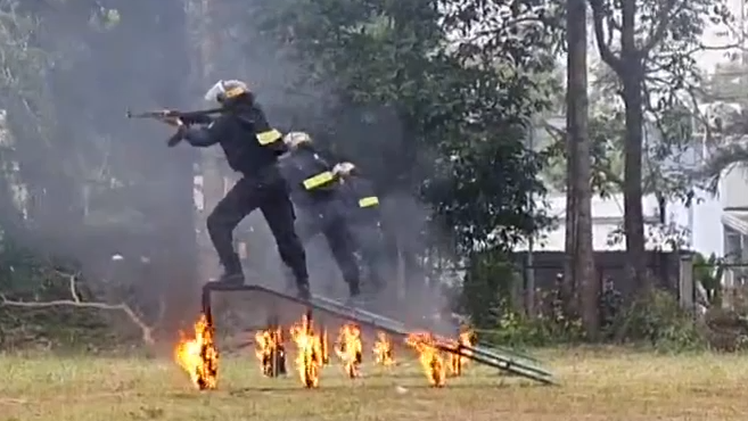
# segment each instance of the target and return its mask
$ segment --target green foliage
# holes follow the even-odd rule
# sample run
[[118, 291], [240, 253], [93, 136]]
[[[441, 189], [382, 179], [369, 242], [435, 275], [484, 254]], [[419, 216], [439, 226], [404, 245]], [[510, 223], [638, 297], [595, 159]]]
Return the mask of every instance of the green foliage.
[[564, 343], [577, 342], [583, 339], [583, 330], [579, 319], [566, 314], [564, 301], [558, 289], [541, 294], [539, 290], [538, 314], [531, 319], [522, 312], [522, 298], [519, 294], [521, 281], [517, 267], [500, 248], [473, 255], [462, 285], [460, 310], [469, 317], [471, 324], [479, 332], [481, 340], [498, 345], [518, 347], [541, 346]]
[[[82, 309], [69, 306], [32, 308], [5, 306], [0, 301], [0, 349], [20, 349], [28, 347], [41, 346], [48, 348], [61, 349], [99, 346], [112, 336], [110, 326], [99, 310]], [[5, 238], [0, 247], [0, 296], [10, 301], [39, 302], [71, 299], [70, 284], [70, 277], [66, 272], [75, 273], [77, 269], [71, 262], [60, 261], [42, 256]], [[92, 295], [86, 291], [85, 284], [79, 280], [74, 284], [81, 300], [88, 300]]]
[[[544, 157], [523, 147], [533, 115], [550, 106], [549, 95], [554, 89], [554, 79], [533, 76], [546, 73], [552, 67], [553, 19], [544, 6], [535, 1], [485, 2], [481, 5], [465, 2], [449, 2], [448, 7], [436, 1], [400, 1], [369, 0], [364, 2], [284, 0], [254, 13], [271, 35], [294, 61], [303, 64], [305, 84], [320, 86], [335, 93], [336, 101], [330, 101], [328, 113], [337, 126], [319, 128], [341, 153], [353, 157], [386, 191], [403, 190], [418, 194], [433, 206], [436, 224], [453, 232], [461, 252], [469, 253], [478, 242], [487, 247], [507, 245], [536, 228], [541, 222], [533, 216], [527, 198], [531, 192], [541, 196], [544, 190], [536, 175]], [[393, 135], [377, 138], [384, 125], [400, 128]], [[477, 21], [487, 26], [480, 37], [470, 36]], [[353, 122], [347, 131], [341, 120]], [[519, 25], [534, 20], [537, 25]], [[498, 11], [503, 19], [496, 21]]]
[[[608, 107], [601, 103], [597, 103], [592, 107], [588, 129], [588, 134], [591, 145], [590, 153], [592, 160], [591, 164], [592, 172], [592, 182], [593, 191], [603, 197], [620, 192], [623, 185], [623, 162], [622, 145], [625, 132], [623, 111], [612, 107]], [[549, 158], [543, 172], [546, 180], [550, 182], [556, 191], [565, 191], [567, 186], [566, 153], [565, 141], [566, 133], [564, 129], [546, 124], [546, 128], [554, 140], [545, 151]]]
[[[650, 347], [660, 352], [687, 352], [707, 349], [710, 345], [709, 335], [696, 324], [692, 316], [682, 310], [677, 301], [670, 293], [662, 291], [653, 291], [652, 293], [636, 301], [619, 313], [614, 323], [607, 327], [608, 334], [602, 336], [609, 341], [614, 340]], [[552, 307], [544, 306], [545, 310], [537, 317], [532, 319], [522, 314], [509, 310], [504, 313], [495, 328], [481, 331], [481, 339], [500, 345], [518, 347], [526, 347], [581, 343], [587, 341], [579, 318], [565, 316], [561, 308]], [[551, 298], [550, 303], [557, 301]]]
[[534, 192], [539, 196], [544, 190], [538, 179], [527, 175], [539, 173], [541, 161], [533, 152], [526, 150], [517, 142], [496, 137], [465, 146], [459, 150], [453, 150], [449, 164], [440, 166], [436, 175], [432, 178], [424, 181], [423, 196], [431, 203], [443, 226], [451, 227], [464, 253], [479, 245], [483, 248], [507, 247], [550, 223], [550, 218], [540, 212], [530, 213], [529, 192]]
[[707, 103], [709, 104], [707, 117], [702, 126], [709, 141], [710, 151], [707, 159], [696, 173], [696, 177], [709, 191], [716, 193], [722, 175], [729, 170], [745, 171], [748, 166], [748, 149], [741, 140], [748, 132], [748, 79], [746, 75], [748, 70], [741, 53], [725, 64], [717, 65], [714, 73], [706, 82], [704, 89]]
[[[555, 290], [538, 291], [539, 300], [536, 317], [528, 317], [514, 300], [518, 297], [512, 291], [516, 286], [516, 269], [498, 253], [480, 255], [471, 266], [465, 279], [462, 292], [462, 310], [468, 315], [481, 340], [497, 345], [523, 348], [528, 347], [577, 344], [588, 342], [579, 316], [567, 313], [567, 301], [559, 284]], [[606, 342], [624, 342], [654, 349], [660, 352], [686, 352], [709, 349], [736, 350], [741, 348], [748, 331], [744, 317], [732, 316], [730, 323], [712, 316], [707, 326], [701, 326], [692, 315], [682, 309], [674, 296], [667, 291], [653, 290], [623, 308], [620, 295], [606, 286], [601, 296], [599, 308], [603, 317], [603, 331], [602, 340]]]
[[700, 253], [695, 253], [693, 263], [693, 275], [694, 281], [702, 286], [706, 293], [707, 304], [710, 306], [721, 307], [722, 303], [722, 280], [725, 269], [725, 264], [724, 259], [718, 257], [713, 252], [707, 259]]
[[[737, 30], [726, 1], [685, 1], [681, 0], [635, 1], [632, 9], [625, 9], [624, 3], [607, 0], [588, 0], [593, 10], [596, 43], [607, 68], [600, 71], [598, 81], [609, 94], [600, 96], [609, 100], [616, 100], [621, 109], [625, 82], [630, 93], [642, 89], [642, 108], [634, 111], [643, 117], [645, 128], [644, 139], [633, 139], [630, 132], [625, 138], [630, 145], [644, 142], [642, 161], [644, 171], [643, 180], [630, 180], [631, 184], [642, 185], [645, 193], [652, 192], [689, 203], [693, 196], [693, 159], [689, 150], [694, 147], [694, 121], [703, 119], [698, 107], [702, 90], [703, 76], [695, 58], [704, 50], [718, 51], [718, 47], [704, 44], [703, 36], [708, 25], [723, 25], [732, 39], [743, 39], [741, 27]], [[632, 45], [626, 45], [625, 39], [637, 39]], [[636, 14], [624, 20], [625, 13]], [[633, 23], [629, 26], [624, 25], [624, 21]]]
[[577, 318], [569, 318], [560, 313], [550, 313], [542, 312], [537, 317], [531, 318], [515, 311], [507, 311], [501, 318], [496, 328], [481, 335], [487, 342], [499, 345], [519, 348], [577, 344], [583, 342], [585, 337], [581, 321]]
[[499, 250], [491, 250], [474, 254], [470, 260], [468, 269], [463, 280], [460, 301], [461, 310], [471, 319], [471, 325], [479, 329], [493, 328], [498, 324], [503, 315], [510, 311], [513, 304], [513, 297], [519, 280], [515, 265], [509, 260], [507, 255]]
[[676, 298], [669, 292], [655, 289], [643, 296], [637, 298], [622, 315], [616, 327], [618, 338], [637, 343], [643, 342], [662, 352], [678, 352], [705, 349], [708, 345], [706, 339], [694, 320], [693, 316], [681, 308]]

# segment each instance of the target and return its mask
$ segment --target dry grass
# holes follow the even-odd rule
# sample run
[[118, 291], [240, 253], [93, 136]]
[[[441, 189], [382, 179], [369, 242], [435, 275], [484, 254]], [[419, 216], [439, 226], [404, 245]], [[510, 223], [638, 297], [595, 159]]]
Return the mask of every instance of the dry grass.
[[282, 421], [305, 420], [499, 420], [523, 421], [532, 420], [744, 420], [748, 411], [748, 361], [745, 357], [712, 355], [669, 357], [630, 353], [612, 350], [607, 352], [573, 351], [547, 353], [548, 365], [554, 369], [563, 385], [558, 387], [543, 387], [471, 367], [463, 378], [454, 379], [443, 389], [430, 389], [413, 362], [388, 374], [376, 367], [365, 367], [369, 377], [352, 382], [344, 378], [338, 366], [326, 368], [320, 390], [302, 390], [295, 377], [274, 380], [261, 377], [254, 360], [248, 356], [223, 361], [219, 390], [207, 393], [192, 390], [185, 377], [174, 364], [166, 360], [82, 358], [78, 359], [0, 357], [0, 372], [4, 374], [0, 387], [0, 420], [111, 421], [138, 420], [273, 420]]

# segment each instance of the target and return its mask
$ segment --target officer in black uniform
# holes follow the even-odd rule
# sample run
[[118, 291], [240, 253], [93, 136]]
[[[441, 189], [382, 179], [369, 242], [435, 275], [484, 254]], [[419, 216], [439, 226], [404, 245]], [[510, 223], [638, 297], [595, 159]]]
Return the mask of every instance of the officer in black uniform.
[[333, 167], [333, 174], [339, 178], [342, 192], [348, 211], [348, 221], [354, 241], [368, 270], [369, 280], [375, 293], [383, 290], [386, 285], [386, 281], [390, 266], [387, 262], [387, 255], [381, 221], [381, 214], [378, 197], [373, 184], [359, 173], [355, 165], [349, 162], [341, 162]]
[[317, 234], [322, 234], [326, 238], [332, 254], [349, 288], [351, 298], [356, 299], [360, 292], [360, 280], [359, 270], [354, 252], [355, 248], [346, 220], [346, 210], [339, 191], [340, 186], [332, 171], [332, 167], [313, 146], [311, 137], [305, 132], [292, 132], [284, 135], [284, 141], [289, 148], [289, 153], [281, 158], [281, 171], [289, 183], [293, 201], [301, 212], [297, 229], [302, 242], [305, 243]]
[[225, 272], [217, 282], [232, 284], [244, 284], [244, 276], [240, 260], [233, 246], [233, 231], [243, 218], [259, 207], [275, 238], [280, 257], [293, 273], [300, 297], [309, 298], [309, 286], [305, 252], [294, 228], [295, 216], [288, 185], [278, 169], [278, 157], [287, 151], [280, 132], [270, 126], [260, 106], [255, 102], [254, 95], [242, 81], [234, 80], [217, 82], [205, 95], [205, 100], [216, 101], [222, 105], [224, 112], [214, 119], [206, 118], [197, 118], [191, 121], [174, 120], [179, 130], [175, 139], [184, 139], [194, 147], [207, 147], [218, 144], [222, 147], [230, 168], [244, 175], [217, 205], [207, 219], [207, 229]]

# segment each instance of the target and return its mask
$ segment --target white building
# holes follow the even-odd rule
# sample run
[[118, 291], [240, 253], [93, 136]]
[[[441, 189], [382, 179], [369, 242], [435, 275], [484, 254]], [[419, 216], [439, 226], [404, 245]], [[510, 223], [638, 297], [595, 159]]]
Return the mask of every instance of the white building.
[[[748, 261], [748, 172], [741, 168], [734, 168], [724, 171], [721, 177], [718, 190], [719, 196], [721, 229], [723, 233], [723, 255], [734, 264], [740, 264]], [[735, 34], [718, 25], [711, 25], [705, 32], [703, 39], [705, 45], [712, 47], [734, 44], [741, 41], [746, 42], [738, 37], [743, 34]], [[710, 50], [700, 53], [697, 59], [697, 64], [707, 73], [713, 73], [716, 69], [716, 65], [728, 61], [725, 50]], [[746, 0], [726, 0], [726, 4], [738, 22], [737, 27], [745, 31], [746, 11]], [[727, 270], [725, 276], [725, 285], [729, 287], [745, 283], [746, 275], [744, 268], [737, 266]]]
[[[677, 237], [683, 242], [685, 246], [706, 255], [713, 253], [722, 256], [722, 237], [720, 221], [714, 216], [720, 212], [719, 203], [712, 199], [695, 204], [689, 209], [681, 203], [669, 203], [666, 208], [666, 223], [664, 228], [659, 225], [659, 210], [656, 198], [652, 194], [643, 198], [647, 241], [647, 249], [653, 249], [664, 244], [664, 249], [668, 249], [664, 240]], [[625, 250], [625, 245], [616, 234], [621, 230], [623, 223], [623, 194], [616, 194], [604, 199], [594, 195], [592, 202], [593, 245], [595, 251]], [[558, 221], [553, 228], [542, 233], [534, 245], [534, 251], [563, 251], [565, 246], [565, 209], [566, 203], [565, 194], [555, 194], [547, 198], [548, 210]]]

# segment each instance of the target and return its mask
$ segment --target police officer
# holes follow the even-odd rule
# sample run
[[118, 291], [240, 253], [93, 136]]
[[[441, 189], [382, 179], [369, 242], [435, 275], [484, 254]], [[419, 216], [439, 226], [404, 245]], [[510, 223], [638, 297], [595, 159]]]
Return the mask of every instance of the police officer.
[[367, 267], [371, 284], [376, 292], [380, 292], [385, 286], [385, 282], [389, 268], [381, 222], [381, 214], [379, 206], [379, 200], [372, 183], [361, 175], [355, 165], [349, 162], [341, 162], [333, 167], [333, 174], [339, 177], [344, 198], [348, 209], [348, 220], [354, 240], [361, 254], [362, 259]]
[[281, 159], [281, 171], [289, 183], [293, 201], [301, 212], [297, 229], [303, 243], [320, 233], [326, 238], [332, 255], [342, 274], [345, 281], [348, 285], [351, 298], [356, 299], [360, 293], [359, 270], [354, 252], [355, 248], [346, 221], [345, 206], [341, 199], [338, 181], [332, 172], [332, 167], [318, 152], [313, 145], [311, 137], [305, 132], [292, 132], [285, 135], [283, 140], [289, 148], [289, 153]]
[[243, 176], [219, 203], [207, 218], [207, 229], [225, 272], [217, 282], [239, 285], [245, 283], [240, 259], [233, 247], [233, 231], [243, 218], [256, 209], [260, 209], [275, 239], [281, 259], [292, 270], [300, 297], [309, 298], [309, 286], [305, 252], [294, 228], [295, 216], [287, 183], [281, 175], [277, 163], [278, 157], [287, 151], [280, 132], [270, 126], [263, 111], [256, 102], [254, 96], [245, 83], [237, 80], [220, 80], [205, 95], [205, 100], [218, 102], [224, 110], [215, 119], [201, 118], [183, 122], [176, 117], [172, 122], [178, 126], [177, 138], [186, 140], [193, 147], [206, 147], [219, 144], [223, 150], [230, 167]]

